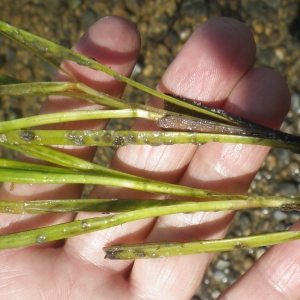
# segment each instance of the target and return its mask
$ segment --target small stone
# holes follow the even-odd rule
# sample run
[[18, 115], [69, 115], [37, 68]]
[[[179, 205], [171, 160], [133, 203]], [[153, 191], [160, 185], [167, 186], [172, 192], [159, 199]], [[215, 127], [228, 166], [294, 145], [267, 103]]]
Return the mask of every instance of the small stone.
[[247, 271], [252, 265], [253, 265], [255, 260], [254, 259], [252, 256], [247, 256], [244, 261], [244, 266]]
[[239, 217], [239, 222], [243, 227], [245, 226], [249, 226], [251, 223], [251, 218], [249, 213], [247, 212], [242, 212]]
[[264, 25], [260, 22], [254, 22], [253, 26], [252, 24], [254, 32], [258, 34], [262, 34], [264, 31]]
[[293, 211], [289, 213], [289, 219], [291, 223], [294, 223], [299, 220], [300, 216], [300, 212], [298, 211]]
[[143, 75], [146, 76], [150, 76], [154, 69], [153, 65], [151, 64], [147, 64], [149, 65], [146, 65], [143, 71]]
[[219, 270], [216, 270], [213, 275], [216, 280], [220, 282], [226, 282], [227, 280], [226, 275], [223, 271]]
[[223, 270], [229, 267], [230, 266], [230, 262], [222, 259], [219, 259], [216, 264], [216, 266], [215, 264], [216, 269], [221, 270]]
[[299, 114], [300, 112], [300, 95], [297, 93], [292, 93], [291, 96], [291, 110], [295, 113]]
[[280, 195], [286, 197], [295, 196], [298, 192], [298, 190], [297, 183], [293, 182], [281, 182], [279, 186], [277, 191], [279, 194]]
[[277, 210], [275, 210], [273, 214], [274, 218], [279, 222], [280, 222], [287, 219], [288, 216], [287, 213]]
[[181, 41], [186, 41], [192, 33], [192, 30], [189, 28], [185, 28], [181, 30], [179, 34], [179, 37]]
[[30, 69], [31, 68], [26, 68], [26, 67], [21, 70], [20, 71], [18, 74], [20, 76], [17, 78], [23, 81], [29, 81], [32, 77], [32, 73]]
[[82, 3], [82, 0], [72, 0], [70, 1], [69, 2], [69, 7], [74, 10], [78, 8]]
[[270, 35], [272, 31], [272, 27], [270, 25], [266, 27], [265, 29], [265, 33], [267, 36], [271, 36]]
[[259, 248], [257, 249], [255, 255], [256, 253], [256, 261], [258, 259], [265, 253], [266, 249], [264, 248]]
[[268, 170], [271, 171], [276, 167], [277, 163], [277, 159], [275, 155], [272, 154], [268, 155], [268, 156], [266, 160], [266, 165]]
[[164, 40], [164, 44], [168, 47], [172, 49], [173, 48], [177, 46], [178, 45], [178, 41], [179, 39], [176, 33], [177, 32], [171, 31], [170, 31]]
[[282, 4], [282, 1], [280, 0], [273, 0], [271, 1], [267, 1], [267, 5], [272, 8], [274, 9], [278, 9]]
[[80, 19], [81, 27], [84, 29], [82, 30], [87, 30], [95, 21], [96, 23], [97, 18], [96, 14], [92, 11], [88, 9], [84, 11], [83, 12]]
[[183, 2], [181, 6], [181, 14], [193, 17], [197, 16], [198, 19], [200, 15], [201, 16], [206, 15], [207, 9], [207, 5], [205, 2], [207, 1], [199, 0], [195, 0], [193, 1], [183, 1]]
[[277, 57], [281, 60], [283, 60], [285, 57], [286, 53], [286, 49], [283, 47], [278, 47], [277, 49], [276, 47], [274, 51], [276, 56]]
[[299, 174], [299, 164], [297, 162], [293, 161], [288, 165], [289, 172], [291, 176], [293, 176]]
[[212, 298], [215, 299], [216, 299], [220, 296], [221, 292], [218, 290], [214, 290], [211, 294]]
[[134, 13], [135, 12], [139, 10], [141, 5], [143, 4], [139, 3], [139, 1], [135, 0], [125, 0], [125, 4], [127, 9], [128, 9], [132, 12]]
[[142, 73], [143, 67], [141, 63], [138, 62], [136, 63], [131, 75], [131, 78], [135, 78], [138, 74]]
[[273, 152], [276, 155], [278, 164], [284, 165], [288, 165], [290, 163], [291, 157], [291, 152], [284, 149], [274, 149]]

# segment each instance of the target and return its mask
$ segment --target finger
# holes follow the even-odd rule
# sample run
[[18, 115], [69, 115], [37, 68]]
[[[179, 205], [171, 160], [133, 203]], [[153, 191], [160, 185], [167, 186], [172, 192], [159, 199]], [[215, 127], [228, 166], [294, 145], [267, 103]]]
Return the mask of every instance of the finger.
[[[235, 85], [252, 64], [255, 56], [255, 46], [252, 34], [247, 27], [242, 24], [227, 18], [212, 19], [203, 24], [192, 36], [185, 46], [185, 50], [180, 52], [176, 58], [176, 62], [170, 66], [159, 85], [159, 90], [167, 91], [203, 102], [208, 102], [209, 105], [216, 106], [220, 106], [227, 98]], [[189, 57], [186, 56], [188, 50]]]
[[[185, 182], [192, 182], [197, 186], [207, 189], [211, 189], [219, 191], [239, 193], [246, 192], [253, 177], [265, 158], [265, 157], [270, 148], [266, 147], [228, 144], [214, 144], [210, 143], [199, 148], [190, 165], [188, 171], [182, 180]], [[281, 77], [272, 70], [263, 68], [249, 70], [237, 84], [222, 107], [227, 111], [270, 127], [279, 128], [281, 123], [289, 108], [289, 91], [287, 86]]]
[[[75, 46], [74, 50], [89, 56], [125, 75], [129, 75], [133, 68], [139, 51], [140, 43], [140, 38], [135, 25], [121, 18], [113, 17], [102, 19], [93, 25], [83, 36]], [[81, 194], [82, 186], [68, 185], [30, 185], [16, 184], [12, 190], [10, 184], [4, 184], [1, 191], [2, 198], [23, 200], [28, 199], [44, 199], [67, 198], [80, 198]], [[123, 92], [124, 84], [105, 74], [84, 67], [72, 62], [63, 62], [64, 68], [71, 72], [84, 83], [98, 90], [118, 96]], [[41, 113], [48, 113], [68, 110], [81, 109], [102, 109], [103, 107], [91, 104], [85, 101], [75, 99], [58, 97], [51, 97], [44, 105], [41, 110]], [[73, 122], [68, 125], [59, 123], [48, 128], [63, 129], [67, 128], [72, 129], [80, 128], [89, 129], [103, 128], [107, 122], [99, 121], [91, 122]], [[86, 147], [83, 149], [73, 148], [65, 151], [82, 158], [91, 160], [94, 154], [95, 147]], [[56, 217], [44, 218], [40, 226], [55, 222], [55, 220], [66, 221], [63, 215], [56, 215]], [[16, 225], [15, 231], [22, 225], [17, 225], [18, 218], [7, 216], [0, 221], [8, 224], [11, 219]], [[66, 80], [66, 75], [58, 73], [57, 80]], [[35, 222], [29, 226], [37, 226]]]
[[[263, 147], [223, 144], [207, 144], [198, 148], [181, 179], [180, 184], [226, 192], [245, 192], [255, 173], [260, 166], [268, 151], [267, 147]], [[267, 69], [249, 70], [235, 85], [231, 87], [227, 100], [223, 102], [222, 108], [226, 110], [273, 127], [278, 127], [288, 110], [289, 94], [287, 87], [282, 78], [272, 71]], [[196, 289], [213, 255], [188, 256], [188, 257], [167, 259], [163, 261], [154, 261], [143, 260], [135, 262], [131, 277], [137, 286], [141, 285], [154, 286], [157, 294], [166, 295], [172, 291], [174, 297], [182, 294], [182, 287], [188, 287], [191, 296]], [[188, 241], [200, 239], [222, 238], [225, 234], [232, 217], [232, 213], [199, 213], [191, 215], [189, 214], [173, 215], [159, 218], [148, 237], [146, 241]], [[167, 280], [158, 282], [156, 278], [167, 278]], [[211, 93], [221, 94], [216, 88]], [[141, 270], [145, 270], [144, 276], [141, 276]], [[272, 102], [272, 110], [268, 109]], [[275, 88], [274, 93], [269, 91]], [[174, 272], [175, 268], [179, 273]], [[233, 63], [232, 68], [236, 67]], [[152, 293], [154, 289], [150, 288]]]
[[[93, 59], [118, 72], [126, 76], [130, 76], [136, 61], [140, 48], [140, 37], [135, 24], [118, 17], [108, 17], [101, 19], [92, 26], [87, 31], [73, 48], [73, 50]], [[123, 82], [118, 81], [113, 77], [102, 72], [93, 70], [87, 67], [81, 66], [74, 62], [70, 61], [64, 61], [62, 65], [64, 69], [70, 72], [81, 82], [96, 90], [113, 96], [118, 97], [122, 94], [125, 86]], [[44, 114], [55, 111], [68, 110], [72, 109], [76, 106], [77, 102], [73, 100], [66, 103], [55, 98], [55, 100], [47, 101], [41, 110]], [[59, 71], [55, 79], [60, 81], [71, 80], [66, 74]], [[91, 103], [84, 101], [78, 101], [81, 105], [89, 107]]]

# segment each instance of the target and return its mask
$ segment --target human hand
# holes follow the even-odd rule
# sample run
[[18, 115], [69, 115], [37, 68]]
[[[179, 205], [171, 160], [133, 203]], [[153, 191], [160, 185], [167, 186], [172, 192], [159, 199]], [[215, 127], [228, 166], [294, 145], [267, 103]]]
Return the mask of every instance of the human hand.
[[[157, 218], [137, 221], [101, 231], [68, 239], [65, 243], [57, 242], [20, 249], [5, 250], [0, 252], [0, 298], [33, 299], [188, 299], [194, 294], [214, 254], [203, 254], [159, 259], [128, 261], [111, 261], [104, 258], [102, 247], [118, 243], [134, 243], [156, 241], [189, 241], [201, 239], [223, 238], [234, 214], [230, 212], [171, 215]], [[251, 32], [242, 24], [231, 19], [219, 18], [210, 20], [197, 29], [168, 69], [158, 85], [159, 90], [198, 100], [271, 127], [279, 127], [289, 107], [289, 94], [286, 83], [270, 69], [250, 69], [255, 55], [255, 45]], [[253, 177], [268, 153], [268, 147], [210, 143], [199, 147], [192, 145], [179, 145], [154, 147], [146, 146], [129, 146], [119, 149], [110, 162], [111, 168], [149, 178], [201, 188], [232, 193], [246, 192]], [[222, 296], [226, 299], [293, 298], [297, 298], [298, 271], [299, 265], [295, 251], [297, 242], [273, 247], [236, 283]], [[138, 32], [132, 24], [120, 18], [110, 17], [101, 20], [92, 26], [76, 45], [75, 49], [125, 75], [130, 75], [139, 52], [140, 42]], [[11, 191], [9, 184], [4, 184], [1, 191], [1, 198], [24, 200], [35, 199], [80, 198], [83, 186], [69, 185], [30, 185], [16, 184]], [[94, 213], [79, 213], [36, 216], [19, 216], [3, 215], [0, 220], [1, 234], [91, 217]], [[121, 95], [125, 85], [104, 74], [68, 62], [64, 62], [65, 68], [72, 72], [79, 80], [100, 91], [116, 96]], [[40, 112], [45, 113], [77, 109], [99, 109], [99, 106], [73, 99], [63, 99], [51, 96]], [[145, 197], [143, 193], [124, 189], [105, 187], [95, 187], [89, 196], [94, 198]], [[101, 121], [55, 125], [55, 128], [102, 129], [106, 124]], [[95, 148], [63, 149], [86, 160], [93, 159]], [[152, 129], [149, 122], [139, 120], [134, 124], [135, 129]], [[150, 99], [150, 105], [159, 105], [158, 99]], [[56, 80], [65, 80], [67, 75], [59, 74]]]

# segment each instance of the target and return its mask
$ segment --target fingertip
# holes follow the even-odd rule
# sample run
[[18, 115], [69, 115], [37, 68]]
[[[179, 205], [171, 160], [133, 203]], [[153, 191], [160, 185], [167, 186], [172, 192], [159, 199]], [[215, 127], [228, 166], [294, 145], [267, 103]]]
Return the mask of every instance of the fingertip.
[[237, 84], [228, 98], [223, 108], [227, 111], [231, 112], [248, 119], [273, 128], [279, 128], [289, 109], [290, 105], [290, 93], [286, 82], [278, 73], [271, 69], [267, 68], [257, 68], [249, 70]]
[[208, 102], [221, 102], [226, 99], [234, 86], [243, 75], [251, 66], [255, 57], [256, 48], [253, 36], [250, 30], [241, 22], [228, 18], [220, 17], [211, 19], [199, 26], [189, 39], [166, 72], [158, 88], [165, 92], [170, 92], [190, 98]]
[[[102, 64], [126, 76], [130, 76], [134, 66], [140, 50], [140, 36], [135, 24], [123, 18], [114, 16], [103, 18], [94, 23], [79, 40], [73, 48], [73, 50], [93, 59]], [[64, 61], [63, 66], [69, 71], [80, 81], [97, 90], [117, 96], [121, 93], [124, 87], [123, 83], [116, 81], [113, 77], [101, 72], [92, 70], [86, 67], [80, 66], [74, 62]], [[63, 80], [67, 77], [61, 73], [55, 78], [58, 80]]]
[[[90, 27], [80, 39], [73, 49], [89, 57], [91, 56], [98, 59], [96, 60], [102, 63], [113, 64], [122, 63], [127, 60], [132, 60], [136, 58], [136, 54], [138, 54], [140, 46], [140, 36], [136, 24], [133, 23], [123, 18], [114, 16], [109, 16], [99, 20]], [[113, 49], [110, 52], [98, 51], [104, 49]], [[120, 56], [120, 54], [127, 54], [125, 55]]]

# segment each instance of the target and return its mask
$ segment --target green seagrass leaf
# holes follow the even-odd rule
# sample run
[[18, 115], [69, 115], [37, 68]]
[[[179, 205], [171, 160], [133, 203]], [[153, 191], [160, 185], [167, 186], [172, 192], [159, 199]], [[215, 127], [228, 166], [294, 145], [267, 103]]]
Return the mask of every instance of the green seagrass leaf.
[[6, 85], [20, 83], [24, 83], [24, 81], [21, 81], [17, 79], [6, 75], [1, 75], [0, 73], [0, 85]]

